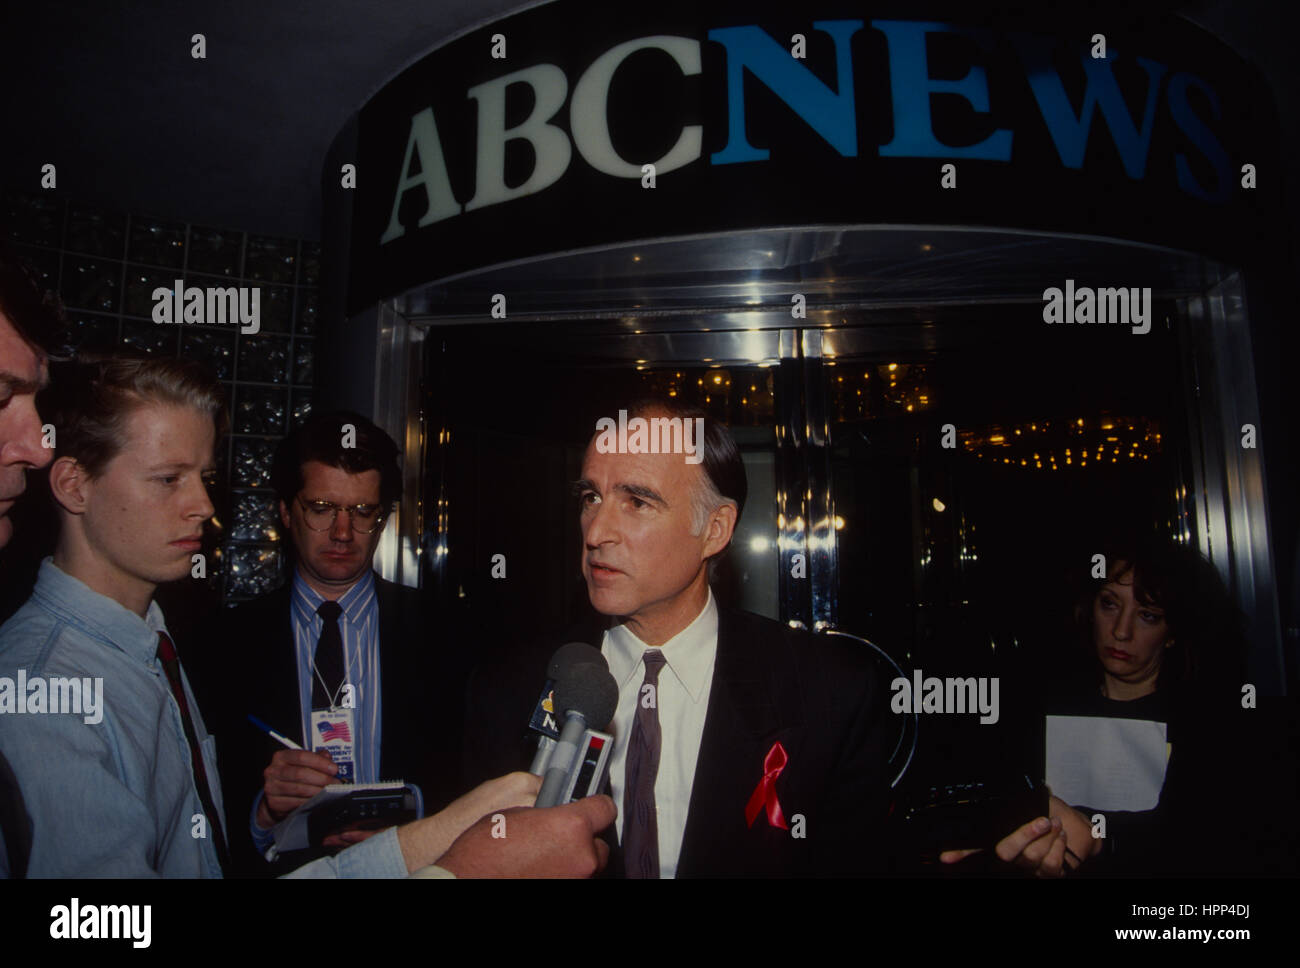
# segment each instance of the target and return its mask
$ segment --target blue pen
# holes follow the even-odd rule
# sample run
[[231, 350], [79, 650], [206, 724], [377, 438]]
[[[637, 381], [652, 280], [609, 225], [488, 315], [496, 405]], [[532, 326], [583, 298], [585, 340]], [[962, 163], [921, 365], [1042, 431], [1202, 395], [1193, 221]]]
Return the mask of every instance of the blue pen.
[[296, 750], [303, 750], [300, 745], [288, 738], [272, 729], [266, 724], [256, 717], [250, 714], [248, 718], [255, 726], [288, 748]]

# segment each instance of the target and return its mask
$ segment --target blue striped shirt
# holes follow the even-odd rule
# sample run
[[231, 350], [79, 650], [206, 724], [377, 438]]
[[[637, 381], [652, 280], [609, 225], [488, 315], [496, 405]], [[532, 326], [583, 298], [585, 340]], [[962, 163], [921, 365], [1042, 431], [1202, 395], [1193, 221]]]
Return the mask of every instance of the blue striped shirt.
[[[379, 776], [381, 740], [381, 674], [379, 658], [379, 612], [373, 571], [368, 570], [337, 602], [342, 610], [338, 623], [343, 643], [347, 683], [353, 686], [353, 708], [354, 783], [374, 783], [386, 778]], [[314, 656], [324, 622], [315, 611], [325, 599], [309, 587], [295, 568], [290, 606], [298, 680], [303, 748], [312, 749], [311, 714]], [[250, 828], [255, 846], [262, 853], [274, 842], [271, 831], [257, 825], [257, 814], [265, 792], [259, 791], [252, 804]]]
[[[354, 727], [355, 783], [373, 783], [385, 778], [379, 775], [381, 740], [381, 676], [379, 646], [379, 612], [373, 571], [369, 571], [337, 601], [342, 611], [338, 622], [343, 644], [346, 683], [352, 686]], [[324, 624], [316, 610], [325, 599], [308, 585], [295, 570], [291, 603], [291, 613], [298, 673], [302, 732], [305, 748], [311, 749], [312, 739], [310, 718], [314, 676], [314, 656]]]

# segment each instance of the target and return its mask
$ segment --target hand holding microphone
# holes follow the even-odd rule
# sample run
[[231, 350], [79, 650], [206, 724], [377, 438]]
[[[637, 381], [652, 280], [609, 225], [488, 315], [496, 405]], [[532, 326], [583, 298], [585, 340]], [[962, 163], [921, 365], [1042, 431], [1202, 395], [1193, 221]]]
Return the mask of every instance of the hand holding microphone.
[[492, 817], [485, 817], [462, 834], [445, 854], [438, 858], [437, 865], [461, 878], [498, 877], [589, 877], [603, 869], [608, 859], [609, 846], [596, 835], [614, 822], [617, 813], [613, 802], [608, 796], [594, 796], [556, 807], [508, 810], [499, 815], [504, 822], [499, 827]]

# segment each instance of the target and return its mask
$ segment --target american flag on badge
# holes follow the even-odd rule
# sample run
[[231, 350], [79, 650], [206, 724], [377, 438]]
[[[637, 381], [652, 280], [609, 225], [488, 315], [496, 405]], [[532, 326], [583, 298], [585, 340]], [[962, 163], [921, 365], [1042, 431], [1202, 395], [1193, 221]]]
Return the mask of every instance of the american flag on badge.
[[317, 727], [321, 734], [322, 741], [328, 741], [337, 739], [346, 742], [351, 742], [350, 730], [345, 719], [337, 722], [321, 721], [317, 723]]

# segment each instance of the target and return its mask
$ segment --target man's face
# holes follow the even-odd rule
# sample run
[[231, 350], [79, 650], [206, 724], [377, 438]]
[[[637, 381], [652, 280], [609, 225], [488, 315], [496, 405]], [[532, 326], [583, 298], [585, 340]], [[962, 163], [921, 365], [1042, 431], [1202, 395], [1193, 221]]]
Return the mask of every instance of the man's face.
[[1113, 678], [1132, 683], [1154, 682], [1159, 672], [1169, 632], [1163, 609], [1140, 602], [1134, 594], [1133, 571], [1123, 562], [1117, 562], [1116, 578], [1104, 584], [1095, 597], [1093, 607], [1094, 641], [1098, 656], [1104, 668]]
[[12, 524], [7, 515], [25, 488], [26, 469], [44, 467], [52, 460], [53, 450], [42, 446], [41, 422], [35, 406], [35, 394], [47, 381], [47, 367], [44, 357], [21, 337], [6, 317], [0, 312], [0, 548], [12, 537]]
[[[340, 510], [332, 523], [311, 521], [306, 506], [320, 501], [350, 507], [358, 505], [379, 506], [381, 475], [378, 470], [369, 470], [354, 474], [318, 461], [309, 461], [302, 465], [303, 486], [290, 504], [280, 503], [281, 518], [288, 529], [297, 553], [298, 566], [308, 584], [323, 595], [340, 593], [350, 587], [369, 570], [383, 530], [382, 525], [372, 534], [357, 533], [353, 528], [351, 514]], [[312, 524], [326, 530], [315, 531]]]
[[83, 487], [85, 502], [83, 529], [106, 592], [119, 601], [130, 601], [141, 589], [185, 577], [192, 569], [192, 555], [200, 551], [203, 524], [214, 512], [204, 478], [214, 472], [215, 429], [211, 416], [192, 407], [145, 403], [131, 410], [125, 423], [125, 445], [97, 476], [87, 479]]
[[697, 594], [705, 587], [707, 557], [724, 547], [731, 534], [728, 528], [720, 544], [710, 525], [698, 536], [692, 535], [692, 494], [702, 467], [685, 463], [682, 454], [623, 454], [598, 452], [593, 442], [587, 449], [578, 486], [583, 547], [582, 570], [592, 604], [601, 614], [622, 616], [641, 626], [668, 626], [671, 632], [693, 615], [677, 615], [693, 590]]

